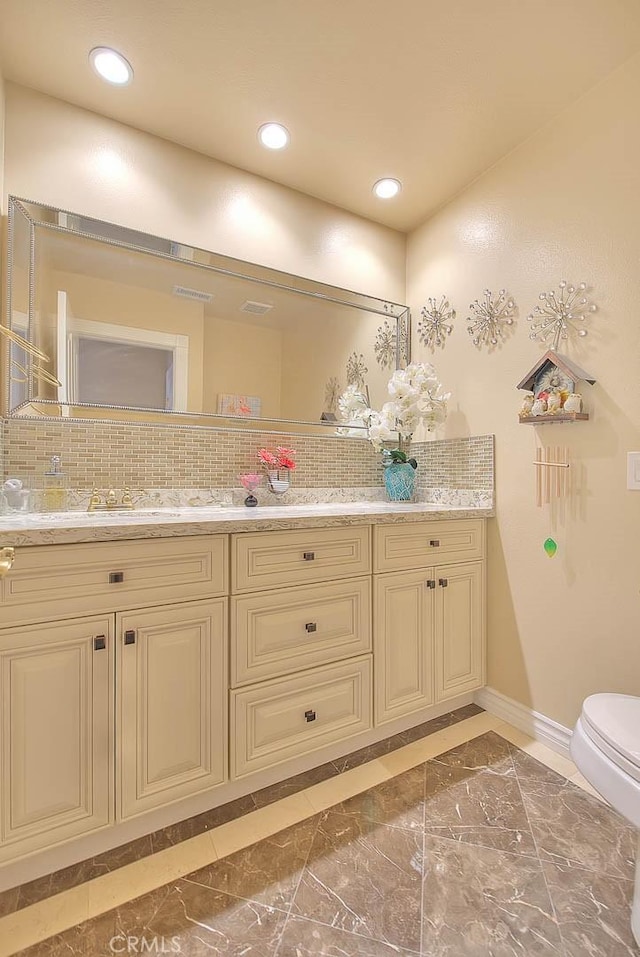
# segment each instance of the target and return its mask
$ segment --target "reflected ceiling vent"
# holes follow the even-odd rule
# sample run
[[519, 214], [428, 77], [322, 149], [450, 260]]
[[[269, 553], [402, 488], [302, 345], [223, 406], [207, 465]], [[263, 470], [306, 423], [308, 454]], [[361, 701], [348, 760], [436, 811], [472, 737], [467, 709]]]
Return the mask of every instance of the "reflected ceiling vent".
[[254, 301], [246, 300], [240, 308], [241, 311], [255, 315], [263, 315], [270, 311], [273, 307], [272, 305]]
[[177, 296], [194, 300], [201, 302], [208, 303], [212, 301], [213, 295], [209, 293], [183, 286], [177, 285], [172, 286], [172, 293]]

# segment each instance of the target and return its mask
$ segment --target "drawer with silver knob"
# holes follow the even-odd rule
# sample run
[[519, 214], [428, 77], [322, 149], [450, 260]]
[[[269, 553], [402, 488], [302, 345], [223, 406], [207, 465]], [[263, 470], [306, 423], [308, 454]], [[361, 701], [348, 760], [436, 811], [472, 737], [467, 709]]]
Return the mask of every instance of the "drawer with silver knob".
[[357, 578], [342, 581], [297, 587], [234, 597], [231, 603], [231, 683], [233, 687], [289, 673], [371, 651], [371, 583], [369, 578]]

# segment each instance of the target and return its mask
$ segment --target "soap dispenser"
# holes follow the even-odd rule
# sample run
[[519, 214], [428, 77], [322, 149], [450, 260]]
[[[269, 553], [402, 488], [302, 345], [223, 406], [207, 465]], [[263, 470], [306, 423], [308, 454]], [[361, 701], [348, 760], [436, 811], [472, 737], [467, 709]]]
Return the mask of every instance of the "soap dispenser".
[[61, 469], [61, 457], [58, 455], [52, 455], [51, 460], [50, 468], [44, 475], [42, 502], [43, 511], [64, 511], [67, 507], [67, 482], [65, 473]]

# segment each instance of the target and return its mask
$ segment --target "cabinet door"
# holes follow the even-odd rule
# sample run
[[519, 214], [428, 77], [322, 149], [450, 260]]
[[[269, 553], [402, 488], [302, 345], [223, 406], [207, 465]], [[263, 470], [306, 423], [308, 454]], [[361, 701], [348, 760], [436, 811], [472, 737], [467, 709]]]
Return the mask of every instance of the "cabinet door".
[[112, 819], [113, 793], [113, 616], [104, 616], [3, 630], [0, 637], [0, 861], [10, 860], [108, 825]]
[[117, 814], [123, 819], [203, 791], [223, 782], [227, 776], [227, 619], [226, 598], [141, 610], [117, 616], [117, 733], [118, 749]]
[[374, 649], [375, 655], [375, 721], [379, 725], [433, 704], [433, 662], [434, 640], [433, 623], [434, 589], [428, 585], [434, 580], [433, 568], [424, 571], [376, 576], [374, 585], [375, 603]]
[[441, 701], [480, 687], [484, 684], [484, 647], [483, 566], [479, 562], [436, 567], [436, 700]]

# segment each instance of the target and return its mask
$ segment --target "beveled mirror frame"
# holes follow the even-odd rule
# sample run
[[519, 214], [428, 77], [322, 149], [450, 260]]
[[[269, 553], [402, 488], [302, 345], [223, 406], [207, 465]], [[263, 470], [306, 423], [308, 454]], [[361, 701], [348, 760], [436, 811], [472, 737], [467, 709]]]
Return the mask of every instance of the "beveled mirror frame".
[[[99, 241], [111, 246], [149, 254], [198, 269], [205, 269], [230, 277], [249, 280], [262, 286], [291, 292], [335, 305], [345, 306], [375, 315], [391, 323], [395, 320], [396, 368], [403, 367], [410, 359], [410, 314], [408, 306], [370, 296], [181, 243], [45, 204], [10, 196], [8, 202], [6, 321], [11, 334], [12, 310], [12, 286], [16, 213], [24, 216], [29, 225], [27, 341], [34, 349], [36, 269], [36, 229], [46, 229]], [[116, 423], [152, 421], [156, 424], [174, 424], [180, 427], [237, 428], [334, 436], [338, 422], [331, 422], [229, 415], [210, 412], [172, 411], [80, 403], [63, 403], [54, 399], [41, 399], [35, 393], [34, 382], [41, 363], [36, 356], [28, 355], [27, 398], [15, 408], [11, 408], [11, 347], [5, 350], [5, 413], [12, 418]], [[358, 434], [358, 426], [349, 429], [351, 437]], [[87, 411], [81, 416], [74, 416], [74, 409]], [[361, 426], [362, 435], [366, 438], [366, 426]]]

